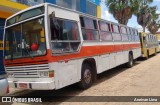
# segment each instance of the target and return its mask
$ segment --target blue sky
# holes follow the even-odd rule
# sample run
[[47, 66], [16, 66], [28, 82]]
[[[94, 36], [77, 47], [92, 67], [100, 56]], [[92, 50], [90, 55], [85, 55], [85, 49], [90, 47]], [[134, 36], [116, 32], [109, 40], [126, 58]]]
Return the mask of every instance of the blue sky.
[[[106, 0], [100, 0], [102, 1], [101, 4], [101, 18], [104, 19], [114, 22], [118, 23], [117, 22], [117, 20], [115, 20], [113, 16], [111, 16], [113, 15], [108, 12], [108, 8], [106, 7], [104, 1]], [[129, 21], [127, 25], [135, 28], [141, 28], [140, 24], [139, 26], [137, 22], [137, 17], [134, 16], [134, 14], [130, 20], [129, 18]], [[153, 0], [153, 3], [150, 5], [153, 6], [157, 5], [158, 8], [157, 13], [160, 13], [160, 0]]]

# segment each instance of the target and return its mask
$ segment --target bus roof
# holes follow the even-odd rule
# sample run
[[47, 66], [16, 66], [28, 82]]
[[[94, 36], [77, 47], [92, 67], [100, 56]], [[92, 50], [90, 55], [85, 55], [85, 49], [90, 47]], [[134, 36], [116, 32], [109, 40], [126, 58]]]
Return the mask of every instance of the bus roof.
[[6, 21], [22, 13], [32, 9], [44, 6], [46, 7], [49, 6], [54, 6], [54, 7], [66, 10], [77, 13], [82, 16], [89, 17], [90, 18], [97, 19], [102, 21], [107, 22], [114, 24], [115, 24], [126, 27], [126, 26], [132, 29], [136, 29], [135, 28], [129, 27], [129, 26], [117, 23], [107, 20], [99, 18], [98, 18], [95, 16], [83, 13], [72, 9], [70, 9], [63, 7], [53, 4], [49, 3], [41, 3], [43, 4], [36, 5], [28, 8], [20, 11], [11, 16], [6, 19]]

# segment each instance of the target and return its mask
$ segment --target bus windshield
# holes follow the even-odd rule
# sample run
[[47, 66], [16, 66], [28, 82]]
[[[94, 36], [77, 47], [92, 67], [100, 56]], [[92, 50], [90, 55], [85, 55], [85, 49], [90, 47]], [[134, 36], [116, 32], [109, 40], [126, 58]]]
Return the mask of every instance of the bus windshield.
[[45, 40], [44, 23], [44, 18], [42, 17], [35, 19], [17, 25], [9, 28], [6, 28], [5, 37], [5, 47], [4, 49], [5, 51], [4, 56], [5, 54], [5, 59], [12, 59], [19, 58], [28, 57], [41, 56], [46, 54], [46, 45]]

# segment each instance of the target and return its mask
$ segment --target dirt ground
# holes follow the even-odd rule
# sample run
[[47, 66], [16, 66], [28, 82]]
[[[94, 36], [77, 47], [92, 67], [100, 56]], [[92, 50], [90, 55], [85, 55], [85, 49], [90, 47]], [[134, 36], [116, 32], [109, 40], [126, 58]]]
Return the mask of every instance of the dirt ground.
[[[160, 54], [155, 55], [157, 56], [153, 56], [147, 60], [141, 60], [141, 59], [135, 62], [135, 65], [131, 68], [127, 68], [123, 65], [116, 68], [110, 70], [99, 75], [98, 76], [98, 80], [94, 83], [92, 87], [84, 91], [77, 88], [77, 85], [72, 85], [62, 89], [54, 91], [38, 91], [24, 90], [18, 91], [20, 90], [11, 89], [11, 95], [27, 95], [31, 96], [33, 95], [42, 96], [74, 96], [72, 97], [79, 96], [160, 96]], [[71, 99], [66, 97], [61, 100], [63, 102], [55, 102], [51, 100], [50, 101], [50, 102], [42, 103], [40, 104], [50, 105], [59, 104], [66, 105], [64, 104], [71, 105], [83, 105], [81, 104], [90, 105], [138, 105], [160, 105], [160, 103], [156, 102], [153, 103], [149, 102], [66, 102]], [[23, 103], [16, 104], [18, 103], [11, 103], [14, 105], [26, 105], [26, 103], [22, 104]], [[54, 97], [53, 100], [57, 99]]]

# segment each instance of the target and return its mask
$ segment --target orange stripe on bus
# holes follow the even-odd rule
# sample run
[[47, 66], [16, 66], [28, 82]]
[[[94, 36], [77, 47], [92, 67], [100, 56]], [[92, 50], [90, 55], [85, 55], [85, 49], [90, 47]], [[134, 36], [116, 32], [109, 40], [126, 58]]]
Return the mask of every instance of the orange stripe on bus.
[[[4, 63], [6, 66], [10, 66], [29, 65], [42, 64], [46, 63], [57, 62], [63, 60], [63, 61], [73, 59], [86, 57], [91, 56], [106, 54], [117, 52], [128, 50], [131, 50], [136, 48], [140, 48], [140, 43], [138, 44], [128, 44], [112, 45], [107, 45], [91, 46], [82, 46], [80, 52], [78, 53], [67, 54], [58, 56], [54, 56], [54, 54], [52, 57], [51, 50], [48, 49], [47, 51], [47, 55], [38, 57], [34, 57], [33, 59], [31, 58], [24, 58], [9, 60], [5, 60]], [[42, 62], [43, 61], [45, 62]]]

